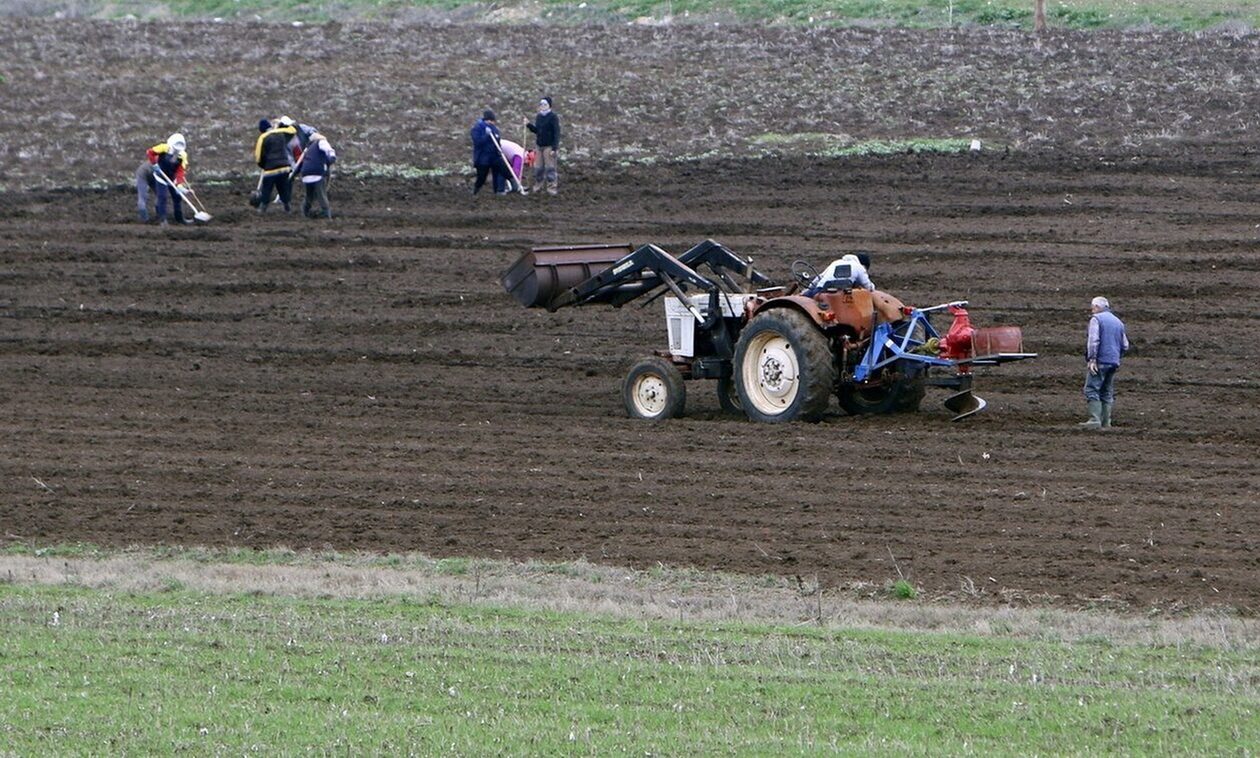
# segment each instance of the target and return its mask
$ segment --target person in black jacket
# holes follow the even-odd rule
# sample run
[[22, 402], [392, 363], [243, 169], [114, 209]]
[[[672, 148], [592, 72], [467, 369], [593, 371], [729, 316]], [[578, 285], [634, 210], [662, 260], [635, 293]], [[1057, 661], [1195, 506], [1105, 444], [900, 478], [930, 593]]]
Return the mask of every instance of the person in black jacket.
[[544, 95], [539, 104], [538, 114], [533, 124], [526, 125], [530, 132], [534, 133], [537, 147], [534, 166], [533, 186], [530, 191], [536, 193], [545, 187], [548, 194], [556, 195], [558, 190], [557, 154], [561, 129], [558, 117], [552, 109], [552, 98]]
[[291, 211], [291, 179], [298, 160], [289, 147], [290, 140], [296, 138], [297, 130], [293, 125], [283, 125], [273, 126], [268, 119], [261, 119], [258, 126], [260, 133], [255, 146], [255, 157], [262, 174], [259, 189], [259, 198], [258, 213], [264, 213], [272, 200], [273, 192], [278, 193], [286, 213]]

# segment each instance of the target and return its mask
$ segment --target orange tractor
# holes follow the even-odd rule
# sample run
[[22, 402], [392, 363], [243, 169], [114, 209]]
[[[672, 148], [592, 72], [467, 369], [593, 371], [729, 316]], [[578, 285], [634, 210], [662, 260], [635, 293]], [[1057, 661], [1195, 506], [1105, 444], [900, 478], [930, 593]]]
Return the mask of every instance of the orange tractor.
[[[977, 329], [971, 325], [963, 300], [927, 308], [911, 308], [887, 293], [855, 287], [850, 272], [842, 266], [824, 283], [804, 261], [793, 264], [793, 283], [781, 287], [753, 268], [751, 261], [708, 239], [677, 257], [654, 245], [594, 245], [536, 248], [519, 258], [500, 281], [522, 305], [552, 310], [575, 305], [608, 304], [618, 307], [641, 297], [664, 299], [670, 349], [636, 360], [623, 381], [623, 399], [629, 416], [664, 420], [684, 413], [687, 379], [715, 379], [721, 406], [761, 422], [816, 421], [825, 413], [833, 394], [850, 414], [888, 413], [917, 410], [928, 385], [951, 389], [944, 403], [957, 420], [979, 412], [987, 404], [972, 392], [972, 368], [1037, 357], [1023, 350], [1021, 328], [1010, 326]], [[950, 328], [942, 333], [930, 321], [943, 312], [953, 315]]]

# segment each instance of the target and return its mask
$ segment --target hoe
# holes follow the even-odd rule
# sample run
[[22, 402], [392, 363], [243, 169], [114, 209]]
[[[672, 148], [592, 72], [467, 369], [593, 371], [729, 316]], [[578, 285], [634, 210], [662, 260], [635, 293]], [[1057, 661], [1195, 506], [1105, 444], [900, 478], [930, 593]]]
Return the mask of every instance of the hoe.
[[[751, 261], [708, 239], [676, 257], [655, 245], [592, 245], [536, 248], [520, 257], [500, 280], [505, 288], [521, 305], [556, 310], [567, 306], [607, 304], [617, 307], [642, 297], [646, 304], [663, 295], [670, 349], [635, 361], [623, 382], [623, 399], [629, 416], [657, 420], [680, 416], [685, 409], [685, 379], [716, 379], [720, 406], [759, 422], [818, 421], [827, 410], [832, 394], [850, 415], [916, 411], [929, 385], [952, 390], [944, 403], [958, 421], [981, 411], [987, 403], [972, 392], [973, 368], [1037, 357], [1023, 350], [1021, 329], [1016, 326], [974, 328], [962, 300], [924, 308], [909, 307], [889, 294], [855, 287], [844, 266], [833, 280], [809, 290], [816, 273], [803, 260], [792, 264], [793, 283], [781, 287], [753, 268]], [[942, 312], [953, 316], [949, 330], [939, 333], [930, 320]]]

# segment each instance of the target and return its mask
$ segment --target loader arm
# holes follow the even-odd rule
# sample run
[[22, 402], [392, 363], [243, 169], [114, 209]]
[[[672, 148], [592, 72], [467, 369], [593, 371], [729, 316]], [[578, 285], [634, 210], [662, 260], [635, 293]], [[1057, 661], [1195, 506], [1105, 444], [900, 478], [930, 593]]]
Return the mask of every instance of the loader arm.
[[681, 262], [694, 269], [702, 265], [706, 265], [723, 280], [732, 291], [740, 291], [737, 284], [729, 278], [728, 272], [734, 273], [749, 281], [753, 285], [762, 287], [773, 286], [775, 282], [753, 268], [751, 260], [746, 260], [712, 239], [706, 239], [678, 257]]
[[[569, 306], [602, 303], [620, 306], [663, 285], [680, 295], [688, 285], [711, 295], [714, 307], [721, 289], [718, 283], [698, 273], [692, 268], [656, 245], [647, 244], [618, 260], [608, 267], [575, 286], [559, 293], [547, 305], [547, 309], [553, 311]], [[702, 322], [706, 320], [696, 313], [697, 320]]]

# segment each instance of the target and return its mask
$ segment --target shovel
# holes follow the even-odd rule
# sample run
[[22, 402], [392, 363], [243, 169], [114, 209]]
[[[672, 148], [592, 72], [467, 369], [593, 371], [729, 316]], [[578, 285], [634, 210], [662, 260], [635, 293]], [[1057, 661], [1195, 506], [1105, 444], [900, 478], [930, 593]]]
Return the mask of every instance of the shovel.
[[212, 220], [212, 216], [204, 210], [200, 210], [188, 196], [188, 191], [179, 188], [168, 178], [159, 166], [154, 165], [154, 172], [161, 182], [174, 189], [181, 199], [185, 201], [194, 212], [194, 219], [199, 222], [204, 223], [208, 222]]
[[206, 212], [204, 204], [191, 186], [187, 186], [187, 191], [194, 202], [198, 210], [207, 215], [207, 218], [213, 218]]

